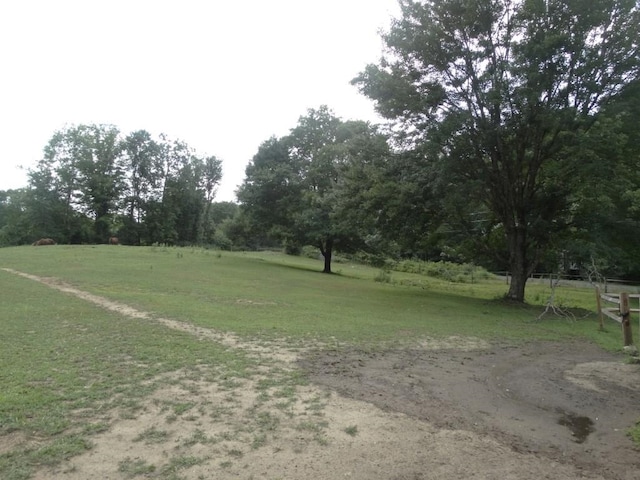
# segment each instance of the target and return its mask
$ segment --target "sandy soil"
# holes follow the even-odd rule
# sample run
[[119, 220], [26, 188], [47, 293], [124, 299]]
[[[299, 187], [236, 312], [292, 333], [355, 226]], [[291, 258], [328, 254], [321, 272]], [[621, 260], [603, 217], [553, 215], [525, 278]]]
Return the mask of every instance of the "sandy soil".
[[[368, 353], [356, 350], [313, 353], [300, 362], [309, 373], [313, 382], [327, 387], [346, 397], [370, 402], [386, 412], [399, 412], [438, 429], [467, 432], [486, 441], [490, 439], [513, 451], [549, 464], [556, 463], [573, 469], [576, 476], [600, 476], [613, 479], [640, 479], [640, 452], [632, 447], [626, 432], [640, 414], [640, 366], [621, 363], [621, 357], [604, 352], [595, 346], [582, 343], [561, 344], [536, 342], [520, 347], [496, 346], [481, 350], [462, 351], [458, 349], [427, 350], [415, 348]], [[483, 462], [485, 452], [478, 450], [466, 460], [472, 462]], [[520, 478], [528, 478], [526, 470], [521, 466]], [[549, 478], [560, 478], [556, 470]]]
[[[34, 478], [67, 480], [147, 478], [198, 479], [409, 479], [605, 479], [636, 480], [640, 478], [640, 452], [634, 449], [625, 432], [640, 415], [640, 366], [624, 364], [622, 358], [587, 344], [533, 343], [525, 346], [491, 345], [475, 338], [419, 339], [400, 348], [373, 351], [354, 348], [329, 349], [316, 346], [294, 350], [284, 342], [253, 344], [242, 339], [169, 319], [155, 318], [150, 314], [83, 291], [55, 279], [46, 279], [11, 271], [141, 321], [154, 321], [230, 347], [242, 349], [264, 360], [262, 369], [249, 378], [223, 384], [214, 382], [206, 365], [196, 372], [175, 372], [157, 380], [161, 386], [135, 413], [109, 412], [93, 420], [108, 423], [109, 429], [92, 436], [93, 449], [64, 464], [39, 471]], [[294, 388], [286, 384], [287, 374], [301, 370], [307, 374], [312, 383]], [[18, 437], [0, 439], [0, 447], [6, 451], [25, 439]], [[265, 388], [266, 378], [273, 382]]]

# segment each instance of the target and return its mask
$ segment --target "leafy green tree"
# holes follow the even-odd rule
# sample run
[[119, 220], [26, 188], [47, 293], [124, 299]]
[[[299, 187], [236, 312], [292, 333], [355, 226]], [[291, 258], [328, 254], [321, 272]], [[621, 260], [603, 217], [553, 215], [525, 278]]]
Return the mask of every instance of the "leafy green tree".
[[318, 247], [324, 259], [324, 273], [331, 273], [331, 265], [334, 249], [349, 251], [364, 245], [362, 230], [347, 220], [343, 206], [346, 197], [341, 193], [348, 191], [342, 187], [345, 171], [358, 155], [365, 156], [369, 150], [378, 152], [371, 145], [383, 146], [383, 154], [389, 150], [383, 137], [364, 122], [350, 121], [344, 122], [334, 116], [328, 108], [324, 106], [317, 110], [311, 109], [306, 116], [300, 118], [298, 124], [287, 137], [270, 139], [263, 143], [247, 168], [245, 181], [238, 192], [242, 210], [254, 227], [283, 242], [287, 251], [294, 252], [304, 245], [312, 245]]
[[581, 168], [589, 173], [576, 179], [571, 202], [571, 230], [560, 246], [566, 259], [576, 267], [587, 268], [593, 264], [598, 265], [602, 274], [620, 276], [638, 276], [640, 272], [640, 249], [635, 240], [640, 234], [639, 196], [640, 188], [640, 133], [637, 128], [640, 117], [640, 82], [636, 82], [626, 88], [599, 112], [592, 128], [585, 134], [580, 136], [579, 147], [574, 154], [581, 159]]
[[79, 211], [79, 184], [74, 163], [73, 153], [63, 141], [64, 132], [56, 132], [45, 149], [43, 158], [38, 162], [35, 168], [28, 171], [29, 185], [30, 194], [28, 200], [30, 207], [26, 211], [30, 218], [29, 223], [35, 237], [46, 236], [50, 237], [61, 243], [70, 243], [75, 235], [73, 223], [75, 212]]
[[571, 155], [580, 135], [592, 127], [595, 115], [628, 84], [638, 77], [639, 65], [638, 45], [640, 16], [636, 0], [529, 0], [518, 2], [510, 0], [400, 0], [402, 15], [384, 36], [387, 52], [379, 65], [369, 65], [354, 81], [364, 94], [376, 101], [377, 111], [396, 122], [404, 148], [421, 150], [448, 181], [451, 191], [465, 192], [469, 203], [479, 205], [495, 216], [504, 234], [512, 280], [506, 298], [523, 302], [526, 281], [556, 236], [567, 231], [570, 208], [571, 187], [583, 172], [579, 161]]
[[[102, 125], [82, 125], [67, 128], [54, 134], [44, 150], [44, 157], [30, 174], [30, 182], [40, 197], [39, 204], [53, 206], [61, 201], [63, 208], [63, 228], [68, 230], [76, 211], [92, 217], [94, 230], [93, 241], [106, 242], [111, 233], [119, 199], [123, 188], [123, 173], [119, 164], [121, 148], [118, 129], [112, 126]], [[56, 198], [47, 198], [49, 191]]]
[[125, 173], [125, 185], [124, 196], [122, 200], [123, 218], [123, 225], [117, 233], [122, 242], [137, 245], [139, 245], [148, 238], [145, 222], [150, 204], [160, 198], [160, 181], [162, 177], [163, 166], [162, 149], [160, 143], [152, 138], [145, 129], [128, 134], [123, 141], [123, 158], [122, 162]]
[[133, 132], [123, 138], [116, 127], [107, 125], [81, 125], [69, 127], [55, 133], [44, 149], [44, 156], [29, 173], [29, 187], [25, 195], [20, 196], [23, 207], [23, 227], [31, 237], [50, 236], [63, 243], [106, 242], [110, 235], [117, 234], [125, 243], [138, 244], [158, 242], [176, 244], [205, 242], [205, 235], [212, 236], [208, 213], [222, 174], [220, 160], [213, 156], [205, 158], [197, 156], [194, 150], [182, 141], [169, 141], [165, 135], [156, 140], [145, 130]]
[[273, 137], [261, 144], [256, 154], [246, 168], [246, 175], [243, 183], [237, 191], [237, 196], [241, 204], [241, 217], [236, 222], [237, 237], [247, 238], [248, 226], [255, 232], [263, 233], [285, 241], [290, 237], [289, 229], [292, 224], [291, 219], [299, 212], [302, 199], [303, 187], [300, 181], [296, 164], [289, 155], [289, 143], [286, 137], [280, 139]]
[[161, 137], [162, 164], [161, 191], [158, 201], [150, 203], [147, 219], [152, 241], [173, 244], [196, 244], [205, 240], [204, 235], [209, 229], [207, 217], [210, 203], [214, 200], [216, 188], [222, 178], [221, 161], [214, 156], [202, 158], [189, 145], [182, 141], [170, 141], [165, 137]]
[[237, 213], [239, 209], [238, 204], [233, 202], [227, 201], [222, 201], [220, 202], [213, 202], [209, 211], [210, 220], [214, 226], [218, 226], [228, 219], [232, 219]]
[[204, 243], [208, 244], [212, 243], [215, 231], [215, 223], [212, 218], [211, 211], [217, 188], [222, 178], [222, 162], [214, 156], [210, 156], [203, 159], [201, 170], [201, 183], [204, 196], [204, 209], [200, 222], [199, 243]]
[[19, 245], [30, 243], [35, 240], [33, 231], [28, 223], [26, 198], [28, 194], [27, 189], [18, 189], [14, 190], [0, 191], [0, 246]]
[[410, 152], [390, 152], [383, 138], [381, 144], [370, 143], [368, 149], [351, 156], [341, 183], [341, 218], [360, 229], [366, 244], [366, 250], [388, 257], [404, 256], [403, 257], [437, 258], [440, 252], [433, 245], [436, 229], [442, 217], [442, 203], [434, 193], [434, 176], [430, 165], [423, 156]]
[[233, 221], [234, 217], [238, 214], [239, 208], [238, 204], [232, 202], [225, 201], [221, 202], [211, 202], [208, 207], [206, 222], [207, 227], [204, 233], [202, 243], [206, 245], [215, 246], [227, 250], [233, 248], [233, 241], [227, 234], [228, 224]]

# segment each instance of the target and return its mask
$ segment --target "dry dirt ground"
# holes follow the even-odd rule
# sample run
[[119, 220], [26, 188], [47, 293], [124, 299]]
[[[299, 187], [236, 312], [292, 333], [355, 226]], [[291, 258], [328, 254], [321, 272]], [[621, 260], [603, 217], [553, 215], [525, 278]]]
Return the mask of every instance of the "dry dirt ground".
[[[338, 352], [317, 352], [300, 361], [313, 382], [347, 397], [368, 402], [387, 412], [397, 412], [442, 431], [466, 432], [470, 437], [492, 441], [530, 459], [547, 464], [538, 471], [539, 478], [564, 478], [558, 469], [548, 470], [550, 465], [570, 466], [576, 478], [640, 479], [640, 452], [632, 446], [625, 433], [640, 415], [640, 369], [637, 365], [623, 364], [620, 357], [606, 353], [595, 346], [583, 343], [560, 344], [535, 342], [524, 346], [513, 347], [493, 345], [483, 349], [463, 350], [452, 348], [437, 349], [409, 348], [376, 352], [349, 350]], [[466, 459], [473, 472], [482, 472], [477, 463], [485, 466], [493, 460], [486, 450], [481, 447], [470, 452]], [[421, 468], [400, 478], [431, 478], [429, 460], [425, 459]], [[524, 465], [512, 471], [512, 478], [534, 478]], [[481, 473], [480, 478], [506, 478], [486, 474]]]
[[[216, 366], [201, 365], [187, 372], [174, 372], [157, 380], [156, 392], [133, 412], [107, 412], [95, 420], [108, 424], [109, 428], [91, 437], [93, 449], [57, 467], [40, 470], [33, 478], [70, 480], [147, 478], [170, 479], [353, 479], [370, 480], [469, 479], [640, 479], [640, 451], [634, 448], [625, 431], [640, 417], [640, 366], [625, 364], [622, 356], [609, 354], [590, 344], [532, 343], [524, 346], [494, 345], [471, 338], [419, 339], [392, 348], [369, 350], [346, 346], [310, 345], [294, 348], [288, 342], [254, 343], [174, 320], [164, 319], [80, 290], [55, 279], [46, 279], [11, 271], [140, 321], [153, 321], [232, 348], [243, 349], [260, 360], [261, 367], [249, 377], [222, 382], [212, 374]], [[27, 440], [19, 437], [0, 437], [0, 453]], [[301, 372], [311, 381], [305, 385], [290, 380]]]

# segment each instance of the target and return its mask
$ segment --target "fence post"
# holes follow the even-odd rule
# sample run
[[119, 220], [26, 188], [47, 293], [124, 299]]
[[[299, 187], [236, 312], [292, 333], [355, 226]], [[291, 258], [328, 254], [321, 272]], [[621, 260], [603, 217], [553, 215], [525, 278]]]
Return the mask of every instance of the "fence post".
[[596, 295], [597, 309], [599, 317], [599, 327], [600, 331], [604, 331], [604, 322], [601, 303], [601, 295], [599, 287], [596, 287], [595, 290]]
[[621, 320], [624, 342], [624, 346], [629, 346], [633, 345], [632, 332], [631, 327], [631, 323], [630, 319], [631, 315], [629, 304], [629, 293], [620, 293], [620, 312]]

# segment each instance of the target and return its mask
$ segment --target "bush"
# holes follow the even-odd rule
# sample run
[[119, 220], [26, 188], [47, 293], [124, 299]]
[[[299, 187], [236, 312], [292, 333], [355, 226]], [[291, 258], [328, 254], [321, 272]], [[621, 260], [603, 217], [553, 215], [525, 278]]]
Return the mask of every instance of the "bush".
[[213, 240], [212, 245], [217, 248], [224, 250], [232, 250], [233, 246], [233, 242], [227, 237], [225, 233], [219, 230], [216, 230], [213, 236]]
[[469, 264], [458, 264], [451, 262], [444, 261], [436, 262], [429, 262], [414, 260], [403, 260], [395, 264], [393, 269], [397, 271], [418, 274], [432, 277], [456, 283], [472, 283], [478, 280], [487, 280], [491, 275], [484, 268]]
[[302, 249], [299, 244], [291, 242], [286, 242], [284, 246], [284, 250], [285, 254], [289, 255], [298, 256], [302, 253]]
[[321, 258], [321, 254], [318, 247], [316, 247], [309, 245], [307, 245], [301, 248], [301, 255], [307, 258], [310, 258], [316, 260]]
[[392, 267], [394, 262], [381, 254], [376, 254], [364, 252], [359, 252], [353, 255], [353, 259], [358, 262], [367, 265], [378, 268], [388, 268]]
[[374, 278], [374, 281], [381, 283], [390, 283], [391, 281], [391, 273], [387, 270], [383, 269], [382, 268]]

